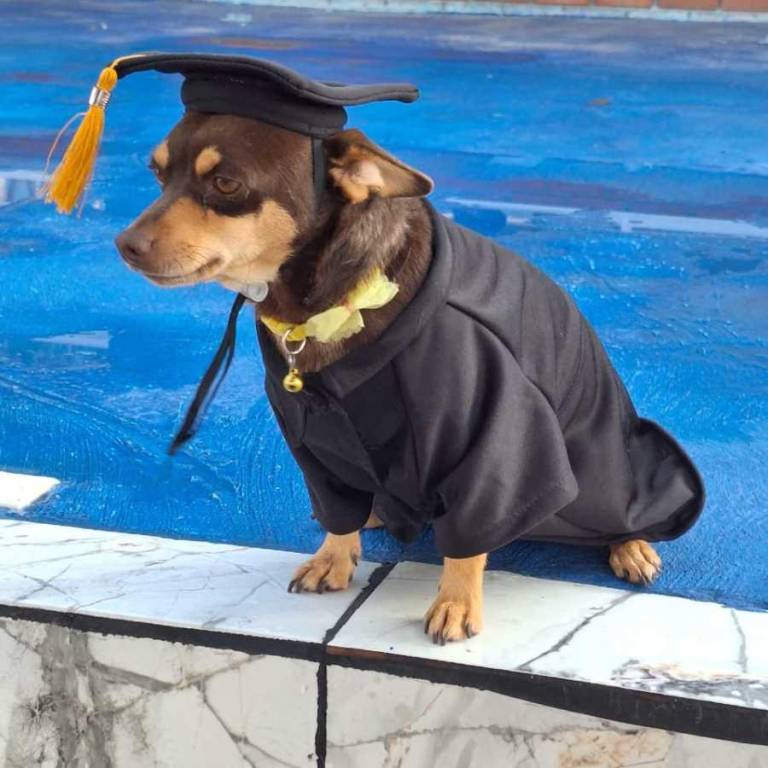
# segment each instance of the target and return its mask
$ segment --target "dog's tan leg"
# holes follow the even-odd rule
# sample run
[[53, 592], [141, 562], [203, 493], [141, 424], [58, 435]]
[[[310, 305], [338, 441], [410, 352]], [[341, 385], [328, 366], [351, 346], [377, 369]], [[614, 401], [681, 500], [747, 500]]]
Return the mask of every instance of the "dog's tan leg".
[[662, 567], [662, 561], [651, 545], [647, 542], [639, 539], [635, 539], [618, 544], [610, 545], [610, 552], [609, 563], [615, 575], [620, 578], [624, 578], [635, 584], [643, 583], [648, 585], [660, 574]]
[[487, 559], [487, 554], [461, 559], [444, 558], [444, 565], [439, 587], [438, 596], [428, 611], [425, 618], [425, 633], [429, 634], [435, 643], [444, 644], [448, 641], [453, 641], [472, 637], [481, 631], [483, 623], [483, 574]]
[[366, 529], [382, 527], [384, 525], [375, 512], [371, 512], [370, 516], [364, 526]]
[[[321, 546], [312, 558], [297, 569], [288, 588], [288, 592], [297, 592], [310, 591], [314, 592], [337, 591], [347, 588], [361, 556], [361, 547], [359, 531], [340, 536], [328, 533]], [[372, 511], [363, 528], [375, 528], [383, 526], [382, 521]]]
[[361, 555], [361, 547], [359, 531], [344, 535], [327, 534], [323, 543], [313, 557], [297, 569], [288, 588], [289, 592], [299, 592], [308, 591], [320, 593], [327, 591], [337, 591], [347, 589]]

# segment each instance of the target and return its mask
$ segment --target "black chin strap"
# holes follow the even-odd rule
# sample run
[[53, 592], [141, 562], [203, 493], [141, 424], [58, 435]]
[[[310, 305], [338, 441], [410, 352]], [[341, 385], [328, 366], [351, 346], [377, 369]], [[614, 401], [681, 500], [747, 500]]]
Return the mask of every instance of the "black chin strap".
[[[183, 444], [190, 440], [195, 434], [205, 413], [213, 400], [231, 365], [235, 350], [237, 318], [247, 298], [243, 295], [238, 293], [231, 308], [226, 328], [218, 349], [198, 386], [194, 397], [188, 409], [183, 422], [168, 449], [168, 454], [173, 456]], [[313, 184], [317, 206], [325, 193], [326, 187], [326, 158], [322, 140], [317, 138], [312, 138], [312, 162]]]
[[235, 350], [237, 319], [246, 299], [244, 295], [238, 294], [235, 299], [230, 312], [225, 332], [218, 348], [209, 366], [199, 384], [194, 397], [188, 409], [182, 425], [168, 448], [168, 454], [173, 456], [181, 446], [194, 436], [204, 415], [215, 396], [228, 371], [233, 359]]
[[313, 182], [315, 197], [315, 205], [317, 210], [324, 195], [326, 188], [326, 157], [323, 145], [323, 141], [320, 138], [312, 137], [312, 160]]

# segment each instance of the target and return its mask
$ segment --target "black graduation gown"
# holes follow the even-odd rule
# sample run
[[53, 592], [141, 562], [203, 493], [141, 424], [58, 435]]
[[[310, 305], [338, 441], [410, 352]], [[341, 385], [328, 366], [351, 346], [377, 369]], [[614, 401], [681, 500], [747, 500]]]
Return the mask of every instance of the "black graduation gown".
[[657, 424], [638, 417], [626, 391], [595, 334], [570, 298], [538, 269], [484, 237], [456, 225], [433, 212], [435, 258], [416, 297], [374, 343], [355, 350], [318, 374], [305, 376], [305, 390], [299, 394], [287, 393], [280, 384], [287, 368], [268, 331], [260, 324], [259, 337], [266, 368], [266, 390], [284, 435], [304, 475], [316, 517], [327, 531], [341, 535], [360, 529], [373, 509], [391, 533], [407, 542], [431, 523], [441, 555], [457, 558], [489, 552], [519, 538], [602, 546], [636, 537], [652, 541], [676, 538], [693, 525], [703, 506], [704, 490], [698, 472], [676, 441]]

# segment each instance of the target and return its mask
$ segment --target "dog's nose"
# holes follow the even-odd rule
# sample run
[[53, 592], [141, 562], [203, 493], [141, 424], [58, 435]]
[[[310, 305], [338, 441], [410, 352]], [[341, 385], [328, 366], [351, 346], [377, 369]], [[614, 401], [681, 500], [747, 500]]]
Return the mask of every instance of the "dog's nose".
[[144, 263], [151, 250], [153, 242], [153, 238], [141, 230], [137, 230], [132, 228], [128, 228], [118, 235], [115, 240], [115, 244], [124, 260], [133, 266], [141, 267]]

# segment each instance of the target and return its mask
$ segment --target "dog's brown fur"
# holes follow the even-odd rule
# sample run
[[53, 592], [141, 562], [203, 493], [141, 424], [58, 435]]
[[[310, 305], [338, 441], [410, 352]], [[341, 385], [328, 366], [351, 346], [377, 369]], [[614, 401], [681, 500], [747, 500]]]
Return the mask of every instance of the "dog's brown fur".
[[[154, 151], [150, 164], [162, 185], [162, 195], [116, 241], [127, 264], [161, 286], [188, 285], [213, 279], [234, 290], [251, 282], [268, 281], [269, 294], [256, 311], [296, 325], [341, 301], [360, 280], [377, 267], [400, 286], [396, 298], [383, 308], [366, 313], [364, 330], [341, 343], [323, 344], [310, 340], [298, 361], [303, 372], [317, 371], [376, 339], [414, 297], [428, 269], [432, 253], [431, 221], [422, 197], [431, 192], [431, 180], [375, 146], [360, 131], [346, 130], [323, 142], [328, 164], [328, 189], [318, 202], [313, 188], [310, 140], [303, 136], [241, 117], [189, 113]], [[438, 596], [428, 612], [425, 629], [437, 643], [473, 636], [482, 627], [482, 581], [487, 555], [458, 560], [446, 558]], [[329, 534], [317, 554], [298, 570], [290, 586], [292, 591], [324, 591], [347, 587], [361, 553], [359, 533], [343, 536]], [[617, 576], [626, 576], [632, 581], [651, 581], [662, 565], [648, 543], [633, 541], [611, 547], [610, 564]], [[369, 526], [380, 522], [372, 515]]]

